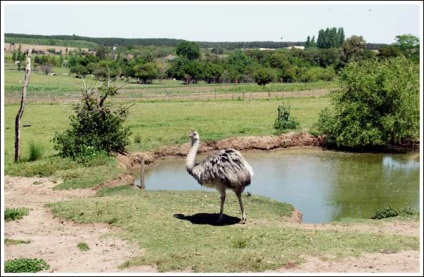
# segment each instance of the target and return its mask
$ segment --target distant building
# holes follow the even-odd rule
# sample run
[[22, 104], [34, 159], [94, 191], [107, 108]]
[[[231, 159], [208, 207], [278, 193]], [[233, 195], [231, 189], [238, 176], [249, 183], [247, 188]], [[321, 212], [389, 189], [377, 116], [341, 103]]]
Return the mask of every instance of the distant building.
[[285, 47], [285, 49], [299, 49], [303, 50], [306, 48], [303, 46], [298, 46], [294, 45], [294, 46]]

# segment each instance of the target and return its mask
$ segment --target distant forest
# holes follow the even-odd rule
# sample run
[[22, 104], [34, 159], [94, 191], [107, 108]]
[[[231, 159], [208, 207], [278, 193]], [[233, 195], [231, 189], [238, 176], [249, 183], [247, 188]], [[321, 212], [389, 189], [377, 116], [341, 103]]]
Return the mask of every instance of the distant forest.
[[[4, 33], [5, 43], [20, 43], [59, 46], [86, 48], [94, 49], [97, 45], [104, 46], [158, 46], [162, 46], [175, 47], [185, 40], [180, 39], [158, 38], [136, 38], [132, 39], [120, 38], [96, 38], [73, 35], [53, 35], [49, 36], [41, 35], [17, 34], [11, 33]], [[260, 41], [227, 42], [210, 42], [194, 41], [202, 48], [218, 48], [230, 50], [239, 49], [270, 48], [275, 49], [296, 46], [306, 46], [307, 41], [290, 42]], [[367, 43], [367, 49], [372, 50], [379, 49], [387, 44], [375, 43]]]

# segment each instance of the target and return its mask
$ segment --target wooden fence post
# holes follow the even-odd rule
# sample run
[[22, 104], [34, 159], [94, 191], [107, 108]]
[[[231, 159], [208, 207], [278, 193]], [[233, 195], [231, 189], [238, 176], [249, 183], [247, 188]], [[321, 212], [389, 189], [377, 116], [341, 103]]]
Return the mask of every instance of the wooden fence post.
[[145, 180], [144, 163], [144, 157], [141, 157], [141, 160], [140, 165], [141, 163], [140, 172], [140, 187], [141, 189], [145, 189]]
[[25, 74], [24, 85], [23, 83], [21, 98], [20, 107], [15, 119], [15, 150], [14, 161], [15, 163], [19, 162], [20, 158], [20, 144], [21, 140], [20, 125], [21, 119], [24, 111], [25, 105], [25, 101], [27, 92], [27, 88], [29, 84], [30, 77], [31, 71], [31, 61], [32, 49], [30, 46], [30, 48], [26, 50], [26, 65]]

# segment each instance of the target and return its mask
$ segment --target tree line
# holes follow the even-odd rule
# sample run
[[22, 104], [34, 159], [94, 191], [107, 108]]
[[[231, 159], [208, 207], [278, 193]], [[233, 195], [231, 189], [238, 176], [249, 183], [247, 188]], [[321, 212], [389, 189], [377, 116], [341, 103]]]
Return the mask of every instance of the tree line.
[[[224, 83], [255, 82], [262, 86], [272, 82], [304, 82], [331, 81], [336, 77], [338, 72], [350, 62], [368, 60], [376, 58], [383, 59], [402, 55], [419, 63], [418, 38], [411, 35], [401, 35], [396, 37], [396, 43], [382, 47], [378, 51], [368, 49], [366, 41], [360, 36], [354, 36], [344, 39], [344, 32], [342, 28], [321, 29], [315, 46], [313, 38], [306, 49], [279, 49], [273, 50], [245, 49], [225, 50], [219, 51], [215, 48], [202, 48], [199, 43], [191, 41], [182, 41], [175, 47], [148, 47], [138, 48], [97, 45], [92, 53], [85, 53], [80, 50], [57, 56], [47, 55], [35, 56], [33, 65], [38, 66], [47, 74], [51, 66], [63, 66], [68, 68], [75, 76], [82, 77], [89, 74], [101, 79], [107, 76], [125, 79], [134, 78], [140, 83], [149, 84], [155, 79], [172, 78], [182, 80], [187, 84], [196, 83], [203, 80], [208, 83]], [[13, 52], [13, 58], [25, 56], [21, 54]]]
[[[74, 35], [53, 35], [49, 36], [43, 35], [17, 34], [13, 33], [4, 33], [5, 43], [22, 43], [48, 45], [58, 45], [70, 47], [77, 47], [94, 49], [96, 45], [108, 46], [110, 47], [117, 46], [128, 47], [139, 46], [160, 46], [175, 47], [184, 40], [180, 39], [162, 38], [137, 38], [133, 39], [119, 38], [97, 38]], [[307, 47], [307, 41], [285, 42], [287, 41], [252, 41], [230, 42], [211, 42], [195, 41], [201, 48], [224, 49], [229, 50], [240, 49], [267, 48], [276, 49], [297, 46], [302, 46]], [[384, 46], [387, 44], [377, 43], [367, 43], [367, 49], [373, 50]], [[322, 48], [330, 48], [328, 47], [319, 47]]]

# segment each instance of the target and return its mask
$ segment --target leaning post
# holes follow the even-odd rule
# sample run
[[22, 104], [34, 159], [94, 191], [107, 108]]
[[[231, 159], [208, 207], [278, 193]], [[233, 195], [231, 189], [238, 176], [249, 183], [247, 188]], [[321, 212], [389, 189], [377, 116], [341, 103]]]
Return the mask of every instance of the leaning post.
[[20, 158], [20, 145], [21, 139], [20, 124], [23, 113], [24, 113], [25, 103], [27, 92], [27, 88], [29, 84], [30, 77], [31, 71], [31, 60], [32, 48], [30, 47], [26, 52], [26, 63], [25, 74], [24, 83], [22, 89], [20, 107], [15, 119], [15, 150], [14, 161], [15, 163], [19, 162]]
[[145, 175], [144, 166], [145, 168], [144, 161], [144, 157], [141, 157], [140, 165], [141, 163], [140, 170], [140, 187], [141, 189], [145, 189]]

